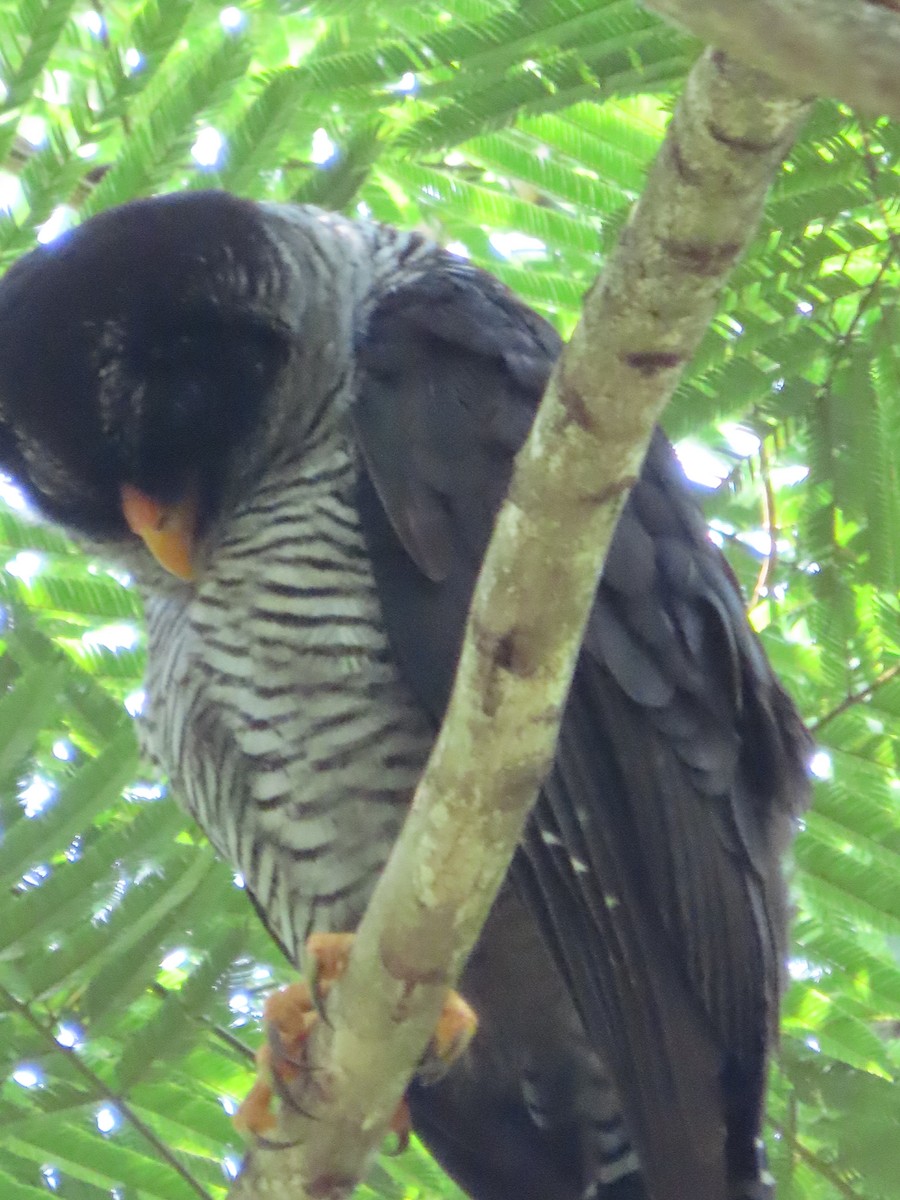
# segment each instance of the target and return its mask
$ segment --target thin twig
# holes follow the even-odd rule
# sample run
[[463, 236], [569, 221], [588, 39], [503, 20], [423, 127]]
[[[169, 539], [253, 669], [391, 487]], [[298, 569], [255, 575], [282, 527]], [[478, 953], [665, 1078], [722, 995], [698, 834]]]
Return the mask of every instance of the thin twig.
[[883, 174], [878, 158], [873, 149], [870, 131], [866, 127], [861, 130], [864, 149], [864, 163], [872, 188], [873, 199], [878, 209], [891, 245], [892, 255], [895, 261], [900, 263], [900, 237], [892, 226], [889, 210], [878, 190], [879, 177]]
[[[846, 330], [834, 344], [825, 378], [816, 391], [813, 401], [817, 425], [823, 433], [827, 445], [833, 446], [834, 440], [830, 406], [827, 402], [830, 397], [838, 369], [844, 362], [864, 314], [874, 302], [880, 291], [880, 285], [894, 258], [890, 249], [884, 256], [872, 281], [860, 298], [853, 316]], [[835, 527], [837, 515], [837, 505], [832, 488], [827, 504], [831, 527], [831, 542], [836, 540]]]
[[880, 286], [885, 275], [893, 263], [894, 256], [892, 248], [881, 262], [875, 276], [861, 296], [853, 316], [846, 330], [834, 344], [834, 350], [831, 356], [827, 375], [817, 392], [816, 399], [818, 403], [830, 394], [836, 372], [843, 361], [845, 354], [852, 342], [862, 318], [880, 293]]
[[749, 607], [753, 609], [767, 589], [768, 583], [774, 572], [777, 561], [777, 532], [776, 499], [770, 473], [770, 465], [765, 438], [761, 438], [759, 448], [760, 475], [762, 484], [763, 514], [764, 527], [769, 539], [769, 549], [763, 560], [752, 594]]
[[112, 1102], [134, 1128], [144, 1137], [158, 1155], [179, 1175], [201, 1200], [213, 1200], [212, 1196], [175, 1156], [167, 1146], [135, 1112], [130, 1105], [85, 1064], [75, 1050], [60, 1043], [51, 1030], [32, 1012], [30, 1007], [0, 984], [0, 992], [7, 1007], [18, 1014], [51, 1047], [53, 1052], [64, 1056], [77, 1074], [87, 1081], [97, 1096]]
[[872, 683], [854, 693], [849, 694], [837, 705], [821, 717], [807, 723], [811, 732], [816, 733], [847, 710], [867, 700], [884, 686], [900, 674], [900, 662], [882, 672]]
[[[229, 1049], [235, 1052], [238, 1057], [250, 1063], [255, 1061], [255, 1052], [244, 1042], [229, 1031], [204, 1015], [187, 1011], [186, 1006], [181, 1006], [188, 1020], [206, 1029]], [[154, 981], [150, 986], [150, 990], [161, 999], [169, 1000], [173, 997], [178, 998], [178, 993]]]
[[773, 1125], [773, 1131], [782, 1138], [790, 1148], [793, 1154], [811, 1167], [826, 1180], [847, 1200], [864, 1200], [861, 1195], [842, 1179], [838, 1171], [805, 1146], [784, 1127]]

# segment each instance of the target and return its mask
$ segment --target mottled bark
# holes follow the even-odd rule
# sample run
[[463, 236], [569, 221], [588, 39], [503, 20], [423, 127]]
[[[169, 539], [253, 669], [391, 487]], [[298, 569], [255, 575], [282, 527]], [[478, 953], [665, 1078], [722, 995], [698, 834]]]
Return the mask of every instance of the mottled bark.
[[473, 946], [508, 864], [540, 781], [552, 759], [560, 718], [597, 577], [619, 512], [640, 465], [651, 431], [716, 309], [723, 284], [756, 228], [769, 186], [808, 109], [771, 79], [709, 51], [695, 65], [636, 210], [585, 304], [583, 319], [557, 367], [500, 516], [476, 594], [450, 710], [408, 820], [360, 928], [348, 972], [328, 1001], [331, 1027], [319, 1024], [311, 1048], [315, 1068], [298, 1103], [310, 1117], [288, 1110], [276, 1138], [292, 1144], [279, 1152], [257, 1148], [231, 1192], [232, 1200], [346, 1196], [365, 1172], [433, 1027], [444, 995]]
[[742, 61], [781, 80], [797, 95], [834, 97], [872, 116], [900, 116], [900, 0], [642, 0], [646, 7]]

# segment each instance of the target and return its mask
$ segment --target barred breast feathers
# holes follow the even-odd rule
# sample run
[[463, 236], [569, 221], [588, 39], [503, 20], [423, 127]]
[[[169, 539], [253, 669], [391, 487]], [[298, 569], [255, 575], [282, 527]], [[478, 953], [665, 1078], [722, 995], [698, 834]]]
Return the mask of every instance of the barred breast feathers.
[[[148, 700], [144, 739], [148, 752], [171, 778], [177, 794], [226, 859], [241, 872], [280, 939], [297, 959], [309, 928], [349, 928], [357, 922], [400, 827], [434, 735], [394, 666], [355, 504], [356, 458], [345, 426], [352, 391], [353, 327], [365, 290], [399, 252], [409, 259], [420, 252], [419, 239], [394, 235], [395, 245], [384, 245], [377, 228], [323, 215], [315, 238], [310, 233], [311, 211], [285, 209], [281, 235], [291, 246], [291, 291], [306, 288], [302, 309], [317, 314], [314, 328], [303, 322], [303, 396], [283, 388], [278, 400], [279, 449], [253, 489], [215, 532], [213, 545], [194, 587], [145, 594], [149, 636]], [[346, 252], [346, 239], [356, 239], [353, 255]]]

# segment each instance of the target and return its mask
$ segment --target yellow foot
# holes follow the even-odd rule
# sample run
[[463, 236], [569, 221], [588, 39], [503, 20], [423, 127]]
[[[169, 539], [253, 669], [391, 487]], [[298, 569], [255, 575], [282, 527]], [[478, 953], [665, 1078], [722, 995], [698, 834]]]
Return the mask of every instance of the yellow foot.
[[[312, 986], [303, 981], [293, 983], [269, 996], [264, 1007], [263, 1017], [269, 1039], [256, 1054], [258, 1077], [234, 1118], [235, 1126], [243, 1136], [263, 1137], [278, 1124], [273, 1109], [274, 1096], [285, 1094], [286, 1086], [297, 1080], [306, 1068], [305, 1044], [315, 1024], [323, 1012], [324, 998], [346, 969], [354, 934], [312, 934], [306, 947], [311, 967]], [[419, 1075], [429, 1083], [440, 1078], [465, 1050], [477, 1028], [477, 1018], [471, 1006], [455, 991], [449, 990], [432, 1038], [419, 1069]], [[405, 1149], [411, 1129], [408, 1106], [403, 1098], [392, 1119], [391, 1130], [398, 1136], [398, 1149]]]

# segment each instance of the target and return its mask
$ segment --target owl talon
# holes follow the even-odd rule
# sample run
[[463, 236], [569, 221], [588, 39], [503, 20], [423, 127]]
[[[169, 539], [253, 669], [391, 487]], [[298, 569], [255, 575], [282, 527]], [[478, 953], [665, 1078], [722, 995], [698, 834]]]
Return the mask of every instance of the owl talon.
[[397, 1156], [403, 1153], [408, 1147], [412, 1131], [412, 1122], [411, 1115], [407, 1101], [404, 1096], [400, 1101], [393, 1115], [389, 1128], [392, 1133], [396, 1135], [397, 1143], [388, 1152], [390, 1156]]
[[[306, 942], [311, 982], [297, 981], [271, 994], [266, 1001], [263, 1015], [268, 1040], [256, 1054], [258, 1077], [234, 1118], [234, 1125], [242, 1135], [261, 1139], [278, 1124], [272, 1103], [277, 1098], [296, 1109], [292, 1086], [305, 1070], [305, 1044], [318, 1019], [326, 1020], [325, 1001], [330, 990], [343, 974], [348, 963], [354, 934], [313, 934]], [[437, 1082], [465, 1050], [475, 1032], [477, 1021], [474, 1011], [459, 994], [449, 989], [434, 1033], [417, 1071], [417, 1077], [426, 1083]], [[389, 1126], [398, 1139], [394, 1153], [401, 1153], [409, 1143], [411, 1120], [406, 1100], [402, 1098]]]
[[234, 1125], [242, 1135], [263, 1136], [278, 1124], [272, 1106], [276, 1095], [289, 1102], [288, 1086], [299, 1077], [304, 1068], [304, 1045], [318, 1017], [313, 1006], [311, 989], [305, 981], [297, 981], [269, 995], [265, 1003], [263, 1017], [269, 1039], [256, 1053], [258, 1076], [251, 1090], [234, 1117]]
[[329, 1025], [325, 1001], [329, 991], [346, 970], [355, 934], [349, 933], [314, 933], [307, 939], [306, 946], [312, 1004], [319, 1018]]
[[417, 1068], [416, 1077], [426, 1085], [438, 1082], [465, 1051], [477, 1029], [477, 1014], [463, 997], [453, 990], [449, 990], [430, 1042]]

